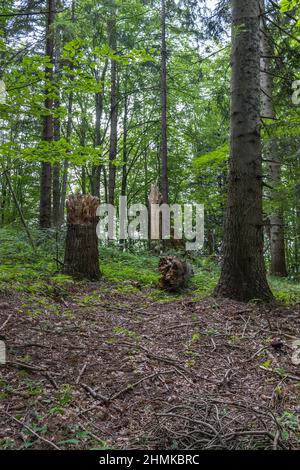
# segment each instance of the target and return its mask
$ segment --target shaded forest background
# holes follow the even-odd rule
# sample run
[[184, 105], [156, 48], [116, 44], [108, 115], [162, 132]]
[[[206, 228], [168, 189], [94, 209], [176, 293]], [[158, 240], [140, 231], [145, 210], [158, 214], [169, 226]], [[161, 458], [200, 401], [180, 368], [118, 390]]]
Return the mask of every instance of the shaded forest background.
[[[6, 1], [1, 10], [1, 75], [7, 91], [5, 104], [1, 104], [1, 137], [0, 214], [3, 282], [18, 275], [17, 261], [22, 264], [30, 247], [24, 248], [21, 240], [28, 238], [36, 253], [29, 255], [31, 261], [36, 257], [42, 267], [48, 259], [53, 272], [61, 267], [65, 227], [65, 201], [68, 194], [78, 192], [98, 196], [102, 202], [118, 204], [120, 195], [126, 195], [129, 203], [147, 203], [151, 185], [159, 183], [165, 200], [171, 203], [198, 202], [205, 204], [205, 246], [195, 263], [209, 266], [217, 273], [222, 251], [223, 223], [226, 202], [229, 149], [230, 64], [230, 2], [157, 1], [103, 2], [80, 0], [68, 1], [50, 0], [44, 1]], [[269, 1], [266, 5], [262, 27], [265, 31], [268, 52], [262, 53], [262, 68], [271, 79], [262, 85], [262, 100], [266, 116], [262, 116], [264, 199], [264, 254], [268, 270], [275, 277], [273, 282], [277, 285], [283, 276], [296, 291], [299, 277], [299, 108], [292, 103], [292, 84], [298, 78], [299, 48], [299, 12], [296, 3]], [[123, 257], [124, 244], [110, 242], [110, 248], [104, 243], [100, 250], [104, 261], [103, 270], [112, 249], [116, 262]], [[140, 252], [149, 258], [147, 243], [130, 241], [126, 247], [128, 255]], [[204, 282], [210, 291], [212, 278]], [[28, 233], [23, 235], [24, 226]]]

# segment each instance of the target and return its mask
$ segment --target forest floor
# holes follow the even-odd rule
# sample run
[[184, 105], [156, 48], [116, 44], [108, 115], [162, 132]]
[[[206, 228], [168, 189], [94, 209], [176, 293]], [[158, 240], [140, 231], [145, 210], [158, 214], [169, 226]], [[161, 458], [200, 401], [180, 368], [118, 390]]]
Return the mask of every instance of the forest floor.
[[103, 281], [95, 284], [70, 284], [68, 291], [54, 293], [36, 314], [25, 295], [7, 294], [0, 305], [1, 317], [0, 332], [5, 335], [8, 348], [8, 364], [1, 367], [1, 382], [0, 409], [1, 419], [0, 440], [2, 448], [79, 448], [83, 449], [126, 448], [162, 449], [167, 448], [299, 448], [300, 380], [299, 368], [291, 363], [291, 339], [300, 336], [300, 305], [289, 307], [282, 305], [267, 306], [247, 305], [225, 300], [207, 299], [196, 301], [188, 298], [167, 302], [153, 301], [148, 292], [127, 284], [128, 292], [114, 284]]
[[271, 306], [254, 303], [245, 304], [210, 297], [209, 293], [218, 274], [207, 260], [202, 260], [191, 287], [177, 296], [166, 294], [155, 287], [157, 259], [105, 250], [102, 254], [103, 279], [96, 283], [75, 282], [49, 268], [43, 256], [33, 257], [23, 245], [13, 245], [8, 236], [0, 246], [0, 334], [5, 337], [7, 348], [7, 363], [0, 366], [0, 449], [129, 449], [133, 448], [152, 449], [270, 449], [300, 448], [300, 367], [293, 364], [293, 341], [300, 337], [300, 319], [299, 284], [287, 281], [280, 285], [274, 281], [272, 285], [279, 300]]

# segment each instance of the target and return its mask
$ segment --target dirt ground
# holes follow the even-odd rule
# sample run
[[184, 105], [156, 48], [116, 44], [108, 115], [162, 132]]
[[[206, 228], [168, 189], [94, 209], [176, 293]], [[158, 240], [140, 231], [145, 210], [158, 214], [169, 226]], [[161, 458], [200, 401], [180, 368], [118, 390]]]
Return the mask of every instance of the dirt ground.
[[299, 414], [300, 410], [300, 367], [292, 364], [292, 341], [300, 336], [300, 305], [289, 307], [282, 305], [253, 305], [209, 298], [197, 303], [190, 298], [170, 302], [153, 300], [147, 290], [132, 288], [125, 292], [117, 286], [103, 282], [71, 285], [63, 296], [58, 292], [50, 297], [37, 309], [26, 294], [8, 294], [0, 298], [0, 335], [4, 335], [7, 346], [7, 365], [0, 365], [0, 448], [19, 449], [29, 448], [38, 449], [134, 449], [271, 449], [300, 448]]

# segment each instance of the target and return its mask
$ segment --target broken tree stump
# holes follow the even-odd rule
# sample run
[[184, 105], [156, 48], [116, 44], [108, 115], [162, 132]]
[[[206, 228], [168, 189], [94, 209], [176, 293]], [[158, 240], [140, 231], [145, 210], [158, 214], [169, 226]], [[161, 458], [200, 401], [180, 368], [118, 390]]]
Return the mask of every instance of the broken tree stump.
[[192, 269], [190, 265], [186, 262], [182, 260], [175, 256], [167, 256], [160, 259], [158, 268], [161, 275], [159, 283], [159, 288], [169, 291], [174, 292], [178, 291], [185, 286], [192, 275]]
[[97, 219], [96, 212], [99, 205], [99, 199], [90, 195], [85, 195], [78, 194], [69, 196], [66, 202], [67, 214], [67, 231], [65, 247], [65, 253], [63, 271], [66, 274], [82, 279], [99, 280], [100, 274], [98, 244], [98, 239], [96, 231]]

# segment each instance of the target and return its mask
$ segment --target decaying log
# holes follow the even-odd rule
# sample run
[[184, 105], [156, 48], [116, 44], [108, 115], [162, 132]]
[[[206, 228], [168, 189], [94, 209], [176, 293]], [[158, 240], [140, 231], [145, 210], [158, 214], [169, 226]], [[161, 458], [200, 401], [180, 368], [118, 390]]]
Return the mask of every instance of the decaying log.
[[161, 277], [159, 283], [159, 287], [165, 290], [175, 292], [179, 290], [185, 286], [193, 273], [190, 264], [174, 256], [168, 256], [160, 259], [159, 264], [159, 270]]
[[96, 212], [99, 205], [99, 199], [90, 195], [75, 194], [70, 196], [66, 202], [67, 212], [67, 232], [65, 248], [65, 254], [63, 272], [78, 278], [86, 278], [92, 280], [96, 280], [100, 278], [99, 258], [98, 245], [98, 240], [96, 232], [97, 219]]

